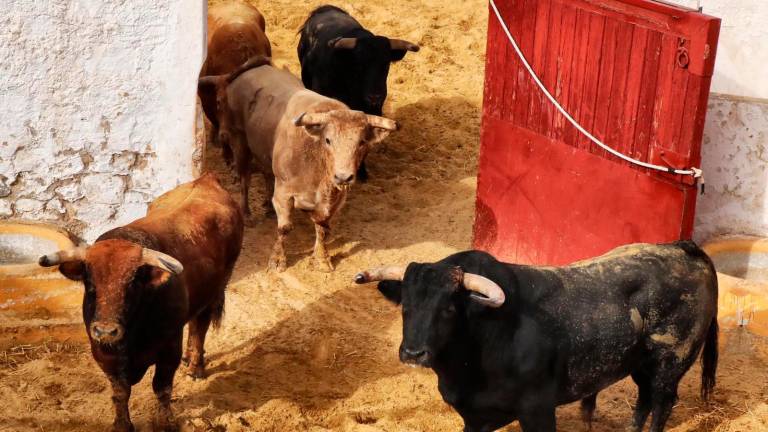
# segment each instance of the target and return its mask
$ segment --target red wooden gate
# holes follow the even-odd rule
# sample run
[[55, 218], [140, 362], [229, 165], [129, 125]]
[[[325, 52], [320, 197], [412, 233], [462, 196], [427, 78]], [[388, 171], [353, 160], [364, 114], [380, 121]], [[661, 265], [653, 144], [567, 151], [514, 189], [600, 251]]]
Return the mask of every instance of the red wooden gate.
[[[653, 171], [623, 161], [607, 153], [578, 132], [543, 95], [521, 63], [492, 11], [489, 19], [483, 119], [473, 246], [515, 263], [562, 264], [601, 254], [619, 245], [634, 242], [662, 242], [691, 237], [697, 191], [693, 178]], [[498, 9], [531, 65], [551, 93], [580, 124], [609, 146], [643, 162], [683, 169], [700, 165], [700, 146], [721, 20], [686, 9], [648, 0], [497, 0]]]

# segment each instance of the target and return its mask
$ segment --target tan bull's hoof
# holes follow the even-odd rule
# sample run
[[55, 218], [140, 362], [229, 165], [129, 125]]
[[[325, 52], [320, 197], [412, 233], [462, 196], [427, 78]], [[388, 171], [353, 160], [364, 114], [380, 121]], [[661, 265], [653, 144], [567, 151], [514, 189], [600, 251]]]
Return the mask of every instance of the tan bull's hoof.
[[283, 255], [272, 255], [269, 260], [268, 264], [268, 268], [275, 271], [280, 272], [284, 272], [287, 266], [286, 263], [286, 257]]
[[164, 414], [158, 414], [153, 421], [152, 427], [154, 432], [179, 432], [179, 427], [175, 420], [172, 416], [162, 415]]
[[313, 256], [311, 263], [313, 268], [318, 271], [323, 272], [329, 273], [334, 271], [334, 267], [329, 257], [319, 257]]

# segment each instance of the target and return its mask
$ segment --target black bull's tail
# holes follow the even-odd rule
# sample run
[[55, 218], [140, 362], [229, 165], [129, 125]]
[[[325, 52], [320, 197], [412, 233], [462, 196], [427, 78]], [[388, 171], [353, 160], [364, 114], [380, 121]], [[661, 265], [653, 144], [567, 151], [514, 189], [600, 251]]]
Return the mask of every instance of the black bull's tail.
[[701, 396], [704, 401], [708, 400], [712, 393], [716, 382], [716, 374], [718, 359], [718, 334], [719, 328], [716, 316], [711, 321], [707, 334], [701, 357], [702, 364], [701, 385]]

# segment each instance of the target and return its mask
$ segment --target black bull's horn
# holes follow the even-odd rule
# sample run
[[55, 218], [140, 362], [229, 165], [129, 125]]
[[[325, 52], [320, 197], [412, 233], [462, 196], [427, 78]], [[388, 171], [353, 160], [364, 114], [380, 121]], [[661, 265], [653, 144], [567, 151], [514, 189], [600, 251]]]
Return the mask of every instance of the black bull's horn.
[[[500, 286], [486, 277], [471, 273], [464, 272], [462, 278], [462, 283], [466, 289], [473, 292], [472, 299], [480, 303], [490, 307], [497, 308], [503, 305], [505, 301], [505, 296], [504, 292]], [[391, 280], [396, 281], [402, 281], [405, 275], [406, 268], [401, 266], [386, 266], [361, 272], [355, 275], [354, 280], [357, 284], [362, 284], [377, 281]], [[474, 295], [476, 293], [481, 295]]]

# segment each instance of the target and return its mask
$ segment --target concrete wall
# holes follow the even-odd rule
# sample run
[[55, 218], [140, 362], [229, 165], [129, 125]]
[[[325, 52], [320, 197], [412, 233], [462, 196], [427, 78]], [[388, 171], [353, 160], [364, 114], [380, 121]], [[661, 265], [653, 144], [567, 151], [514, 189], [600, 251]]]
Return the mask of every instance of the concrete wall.
[[721, 234], [745, 234], [768, 236], [768, 196], [766, 192], [768, 179], [768, 0], [679, 0], [672, 2], [695, 8], [702, 7], [704, 13], [722, 18], [721, 33], [702, 150], [707, 194], [699, 197], [695, 230], [696, 239], [702, 241]]
[[17, 218], [55, 221], [90, 241], [107, 229], [142, 216], [148, 202], [161, 193], [194, 177], [200, 166], [202, 147], [196, 139], [196, 78], [204, 57], [205, 0], [79, 0], [47, 1], [7, 0], [0, 18], [0, 186], [0, 218]]

